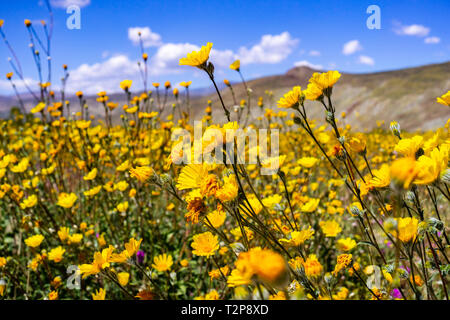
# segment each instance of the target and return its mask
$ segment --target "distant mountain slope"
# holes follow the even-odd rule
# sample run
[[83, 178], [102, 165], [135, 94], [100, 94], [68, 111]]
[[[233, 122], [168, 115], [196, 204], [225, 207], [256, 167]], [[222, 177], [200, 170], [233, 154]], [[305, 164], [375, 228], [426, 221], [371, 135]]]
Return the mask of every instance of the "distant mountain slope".
[[[411, 130], [436, 128], [445, 124], [450, 115], [450, 108], [436, 103], [436, 98], [450, 89], [450, 62], [436, 64], [398, 70], [365, 74], [355, 74], [343, 73], [341, 78], [333, 90], [333, 103], [337, 110], [338, 114], [345, 111], [347, 115], [346, 122], [360, 129], [370, 129], [376, 127], [376, 120], [384, 120], [387, 124], [393, 120], [398, 120], [403, 128]], [[310, 77], [316, 71], [307, 67], [296, 67], [281, 75], [265, 77], [249, 81], [248, 85], [252, 90], [253, 100], [252, 115], [255, 117], [261, 114], [256, 105], [259, 96], [263, 96], [266, 102], [265, 90], [273, 90], [275, 102], [286, 92], [296, 85], [300, 85], [305, 88]], [[202, 104], [202, 109], [206, 104], [207, 99], [211, 99], [216, 107], [212, 116], [223, 117], [218, 98], [214, 94], [192, 101], [197, 104]], [[307, 112], [310, 118], [323, 119], [324, 115], [323, 109], [318, 103], [306, 102]], [[243, 84], [234, 84], [233, 86], [238, 103], [241, 99], [247, 99]], [[223, 97], [229, 107], [233, 105], [230, 91], [226, 88], [223, 92]]]
[[[450, 89], [450, 62], [435, 64], [417, 67], [376, 73], [358, 74], [343, 73], [341, 78], [333, 90], [333, 102], [339, 115], [345, 110], [347, 117], [345, 122], [361, 130], [370, 130], [376, 126], [376, 120], [384, 120], [386, 124], [393, 120], [399, 121], [403, 129], [411, 130], [436, 128], [445, 124], [450, 115], [450, 108], [441, 105], [436, 102], [436, 98]], [[254, 119], [262, 114], [257, 104], [258, 97], [262, 96], [265, 102], [264, 107], [276, 109], [276, 101], [294, 86], [299, 85], [305, 88], [310, 77], [316, 70], [306, 67], [296, 67], [283, 74], [258, 78], [247, 82], [248, 87], [252, 89], [252, 103], [251, 114]], [[208, 99], [213, 101], [213, 117], [215, 122], [224, 122], [225, 118], [218, 98], [212, 87], [192, 90], [191, 103], [193, 108], [194, 118], [199, 119], [203, 115]], [[310, 118], [322, 120], [324, 116], [324, 110], [318, 103], [306, 102], [307, 112]], [[230, 90], [224, 86], [219, 76], [217, 81], [227, 107], [232, 111], [234, 104]], [[14, 104], [14, 97], [0, 97], [0, 116], [7, 116], [9, 108]], [[103, 115], [103, 107], [96, 102], [96, 96], [86, 97], [91, 114]], [[234, 82], [233, 87], [238, 103], [247, 97], [243, 84]], [[122, 105], [126, 103], [124, 94], [110, 94], [110, 101], [114, 101]], [[76, 97], [70, 99], [73, 112], [79, 110], [79, 103]], [[271, 90], [274, 94], [274, 102], [270, 106], [265, 90]], [[27, 109], [31, 109], [34, 103], [29, 99], [26, 100]], [[170, 98], [165, 109], [169, 110], [173, 100]], [[121, 111], [117, 109], [114, 113], [118, 115]], [[184, 99], [183, 91], [179, 98]]]

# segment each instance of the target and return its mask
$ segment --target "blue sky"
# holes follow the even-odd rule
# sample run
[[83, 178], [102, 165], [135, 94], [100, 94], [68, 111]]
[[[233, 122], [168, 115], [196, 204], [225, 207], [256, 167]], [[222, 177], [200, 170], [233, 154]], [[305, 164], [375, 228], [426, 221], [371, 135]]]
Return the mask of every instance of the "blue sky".
[[[238, 75], [226, 67], [236, 58], [241, 58], [243, 76], [249, 79], [266, 75], [284, 73], [295, 65], [311, 65], [324, 69], [336, 69], [346, 72], [374, 72], [448, 61], [450, 56], [450, 42], [448, 28], [449, 1], [360, 1], [236, 1], [232, 0], [184, 1], [167, 0], [161, 1], [136, 0], [130, 1], [96, 0], [50, 0], [53, 5], [54, 19], [54, 33], [52, 43], [52, 61], [55, 69], [53, 85], [58, 87], [63, 63], [69, 64], [69, 74], [68, 91], [80, 89], [90, 94], [102, 90], [119, 91], [119, 81], [125, 79], [134, 79], [134, 88], [141, 88], [137, 61], [140, 57], [140, 48], [132, 41], [136, 31], [130, 33], [129, 28], [141, 28], [147, 46], [145, 50], [149, 55], [149, 81], [163, 82], [168, 79], [175, 85], [182, 81], [193, 80], [192, 87], [204, 87], [210, 84], [203, 74], [190, 67], [178, 66], [178, 58], [209, 41], [214, 43], [211, 59], [216, 66], [216, 77], [221, 80], [226, 77], [231, 81], [239, 81]], [[31, 84], [37, 81], [37, 72], [30, 51], [28, 33], [22, 21], [26, 18], [30, 19], [38, 32], [42, 31], [38, 20], [48, 20], [48, 13], [42, 0], [3, 1], [0, 16], [5, 21], [2, 28], [17, 54], [25, 71], [25, 76]], [[7, 59], [10, 54], [3, 42], [0, 45], [0, 94], [11, 94], [10, 86], [3, 75], [12, 70]], [[69, 30], [66, 26], [68, 15], [65, 9], [71, 2], [81, 6], [81, 29]], [[368, 5], [379, 5], [381, 15], [381, 30], [369, 30], [365, 22], [369, 16], [366, 12]], [[20, 90], [23, 86], [19, 80], [14, 78]]]

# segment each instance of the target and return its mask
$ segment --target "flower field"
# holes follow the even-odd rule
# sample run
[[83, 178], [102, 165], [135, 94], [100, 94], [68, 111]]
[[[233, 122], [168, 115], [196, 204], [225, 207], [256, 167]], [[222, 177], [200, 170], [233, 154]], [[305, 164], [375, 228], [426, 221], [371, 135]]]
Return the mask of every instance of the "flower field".
[[[76, 92], [80, 105], [67, 104], [64, 95], [58, 99], [48, 83], [40, 83], [38, 101], [30, 112], [16, 110], [9, 119], [0, 120], [0, 299], [119, 299], [164, 300], [193, 299], [388, 300], [448, 300], [450, 266], [449, 233], [450, 172], [448, 165], [450, 146], [450, 120], [435, 131], [402, 132], [401, 123], [393, 122], [365, 133], [355, 131], [333, 104], [333, 92], [342, 75], [337, 71], [314, 73], [306, 87], [295, 86], [276, 102], [271, 95], [253, 97], [248, 87], [248, 99], [235, 108], [222, 101], [221, 91], [234, 89], [227, 79], [223, 90], [216, 83], [224, 81], [214, 71], [214, 61], [210, 60], [211, 42], [179, 60], [180, 67], [200, 70], [209, 79], [221, 103], [213, 106], [206, 101], [199, 135], [187, 98], [167, 81], [163, 86], [153, 82], [153, 90], [134, 91], [135, 82], [125, 80], [118, 84], [128, 104], [121, 105], [111, 100], [106, 92], [98, 92], [97, 105], [87, 105], [82, 91]], [[256, 132], [261, 141], [261, 129], [266, 133], [265, 146], [238, 148], [236, 142], [240, 134]], [[325, 122], [310, 118], [308, 114], [314, 108], [323, 109]], [[449, 111], [450, 95], [448, 91], [435, 100]], [[201, 160], [218, 148], [214, 155], [223, 159], [219, 164]], [[173, 135], [180, 131], [192, 142], [187, 145]], [[211, 116], [212, 107], [224, 111], [220, 120]], [[238, 59], [229, 67], [242, 75]], [[97, 117], [89, 111], [99, 107], [105, 115]], [[256, 109], [263, 115], [254, 119], [249, 115]], [[143, 52], [141, 66], [146, 66], [148, 55]], [[26, 28], [32, 28], [31, 21], [25, 21]], [[262, 169], [275, 168], [267, 175]], [[253, 156], [255, 161], [239, 161]], [[188, 90], [190, 82], [181, 85]]]

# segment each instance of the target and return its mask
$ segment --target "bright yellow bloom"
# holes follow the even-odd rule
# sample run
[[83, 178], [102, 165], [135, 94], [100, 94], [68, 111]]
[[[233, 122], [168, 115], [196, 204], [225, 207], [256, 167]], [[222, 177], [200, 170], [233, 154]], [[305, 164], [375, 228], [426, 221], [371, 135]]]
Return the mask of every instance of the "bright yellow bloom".
[[130, 274], [126, 272], [121, 272], [117, 274], [117, 277], [119, 282], [122, 286], [126, 286], [128, 284], [129, 280]]
[[320, 160], [314, 157], [303, 157], [298, 160], [297, 159], [297, 163], [306, 168], [311, 168]]
[[349, 237], [345, 238], [342, 238], [338, 240], [336, 246], [339, 250], [344, 251], [349, 251], [353, 249], [357, 244], [356, 245], [356, 241]]
[[408, 242], [414, 240], [417, 234], [418, 227], [419, 221], [415, 218], [408, 217], [406, 218], [400, 218], [396, 219], [397, 221], [398, 227], [397, 225], [398, 234], [398, 236], [396, 231], [392, 232], [402, 241], [404, 242]]
[[66, 193], [62, 193], [58, 195], [58, 200], [57, 205], [58, 205], [65, 208], [71, 208], [74, 204], [76, 202], [77, 198], [76, 194], [72, 193], [68, 194]]
[[83, 177], [84, 180], [89, 181], [95, 179], [97, 175], [98, 171], [98, 170], [99, 169], [95, 168], [88, 173], [88, 174]]
[[326, 237], [336, 237], [342, 230], [342, 229], [339, 224], [339, 223], [334, 220], [329, 220], [327, 221], [320, 221], [319, 224], [322, 230]]
[[106, 290], [102, 288], [98, 289], [100, 290], [97, 290], [95, 294], [93, 292], [92, 295], [93, 300], [105, 300], [106, 292]]
[[154, 174], [154, 170], [150, 167], [146, 166], [139, 166], [135, 168], [131, 168], [129, 171], [131, 175], [131, 177], [135, 177], [137, 179], [141, 182], [144, 182], [150, 178], [150, 176]]
[[320, 202], [320, 199], [318, 198], [310, 198], [306, 203], [301, 206], [300, 210], [303, 212], [314, 212], [317, 208]]
[[61, 227], [57, 233], [59, 238], [61, 241], [65, 241], [68, 238], [69, 234], [69, 228], [65, 227]]
[[63, 254], [67, 251], [60, 246], [58, 246], [50, 251], [48, 255], [49, 260], [56, 262], [56, 263], [61, 261], [63, 258]]
[[176, 184], [177, 189], [181, 190], [190, 189], [200, 188], [204, 180], [206, 180], [209, 174], [208, 172], [208, 168], [206, 164], [189, 164], [182, 169], [177, 180], [177, 186]]
[[25, 199], [24, 199], [22, 203], [20, 203], [20, 207], [23, 209], [30, 208], [34, 207], [37, 203], [37, 199], [38, 200], [36, 195], [32, 195]]
[[450, 106], [450, 91], [448, 91], [448, 92], [444, 94], [440, 97], [437, 98], [437, 102], [441, 104], [446, 106]]
[[290, 245], [294, 246], [298, 246], [302, 244], [307, 240], [308, 240], [314, 235], [315, 231], [309, 225], [308, 228], [304, 230], [298, 231], [292, 231], [290, 235], [291, 235], [291, 239], [280, 239], [280, 241], [288, 243]]
[[271, 283], [275, 283], [282, 279], [287, 271], [287, 266], [283, 257], [279, 254], [269, 249], [263, 249], [259, 247], [255, 247], [246, 252], [241, 252], [238, 257], [238, 260], [235, 262], [236, 268], [244, 278], [251, 279], [254, 274], [263, 281]]
[[402, 183], [404, 189], [408, 189], [410, 185], [419, 173], [419, 167], [414, 159], [415, 158], [407, 157], [406, 158], [402, 158], [395, 161], [391, 164], [390, 171], [390, 175], [392, 179]]
[[187, 57], [179, 59], [179, 65], [187, 65], [201, 68], [205, 66], [207, 61], [209, 57], [210, 52], [213, 45], [212, 43], [208, 42], [206, 46], [202, 46], [200, 50], [198, 51], [194, 51], [187, 54]]
[[294, 86], [292, 90], [288, 92], [281, 98], [280, 99], [277, 104], [279, 109], [280, 108], [297, 108], [303, 95], [300, 86]]
[[42, 102], [41, 102], [39, 103], [35, 106], [35, 107], [30, 110], [30, 112], [34, 114], [35, 113], [41, 112], [46, 106], [46, 104]]
[[229, 66], [230, 68], [231, 69], [237, 71], [239, 71], [240, 67], [240, 60], [236, 60]]
[[126, 201], [117, 205], [117, 210], [122, 213], [125, 213], [128, 209], [129, 206], [128, 201]]
[[208, 257], [214, 254], [219, 248], [219, 244], [217, 235], [213, 235], [211, 232], [205, 232], [200, 234], [194, 235], [193, 240], [191, 246], [194, 250], [193, 249], [192, 253], [199, 256], [204, 256]]
[[238, 185], [236, 180], [235, 175], [230, 175], [228, 176], [224, 176], [223, 181], [223, 186], [218, 189], [215, 193], [215, 197], [223, 202], [226, 202], [234, 200], [237, 197], [238, 193]]
[[132, 80], [124, 80], [120, 82], [120, 88], [125, 91], [128, 91], [130, 88], [132, 84]]
[[322, 272], [323, 271], [323, 267], [319, 261], [318, 260], [316, 255], [312, 254], [311, 254], [303, 264], [306, 276], [315, 277], [319, 276]]
[[332, 88], [336, 82], [340, 79], [341, 75], [338, 71], [331, 71], [330, 69], [330, 71], [322, 73], [314, 73], [310, 79], [309, 82], [314, 84], [319, 88], [322, 90], [329, 89], [327, 88]]
[[352, 261], [352, 254], [342, 254], [337, 257], [337, 263], [333, 272], [334, 275], [336, 276], [340, 270], [347, 268], [351, 263]]
[[26, 239], [25, 240], [26, 245], [29, 247], [35, 248], [39, 246], [44, 239], [44, 236], [43, 236], [39, 234], [30, 237]]
[[160, 272], [169, 271], [172, 265], [173, 265], [173, 261], [172, 256], [165, 254], [164, 254], [154, 257], [154, 262], [152, 265], [153, 268]]
[[212, 226], [217, 229], [218, 228], [224, 224], [226, 217], [226, 212], [223, 210], [214, 210], [214, 211], [208, 214], [207, 217]]
[[370, 185], [376, 188], [382, 188], [387, 187], [390, 183], [390, 169], [388, 165], [387, 164], [383, 164], [379, 170], [373, 170], [373, 178], [369, 181]]
[[401, 155], [405, 157], [411, 157], [415, 159], [417, 151], [419, 150], [419, 148], [423, 146], [423, 137], [421, 136], [414, 136], [413, 138], [407, 139], [401, 139], [397, 144], [394, 149], [397, 152]]
[[49, 300], [57, 300], [58, 298], [58, 292], [56, 291], [51, 291], [48, 296]]

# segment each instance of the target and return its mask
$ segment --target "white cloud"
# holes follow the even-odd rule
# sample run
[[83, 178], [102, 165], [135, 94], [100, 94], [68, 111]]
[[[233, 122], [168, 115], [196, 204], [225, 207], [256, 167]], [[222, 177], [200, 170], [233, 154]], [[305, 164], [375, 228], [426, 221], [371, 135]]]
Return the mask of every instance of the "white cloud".
[[[36, 90], [38, 83], [39, 82], [31, 78], [29, 78], [25, 77], [23, 82], [22, 80], [18, 78], [14, 79], [14, 77], [12, 80], [16, 87], [16, 88], [20, 93], [24, 92], [28, 92], [28, 88], [27, 90], [26, 85], [33, 90], [37, 91]], [[13, 90], [11, 84], [9, 80], [6, 80], [0, 79], [0, 91], [5, 92], [13, 92]]]
[[263, 35], [259, 43], [250, 48], [242, 47], [238, 50], [238, 55], [240, 58], [242, 64], [263, 63], [275, 64], [285, 59], [292, 51], [294, 47], [298, 44], [299, 40], [292, 38], [290, 34], [286, 31], [278, 35]]
[[159, 47], [157, 51], [154, 56], [150, 59], [149, 64], [149, 71], [151, 75], [171, 74], [178, 73], [183, 71], [183, 67], [179, 65], [179, 59], [183, 57], [188, 53], [192, 51], [201, 49], [197, 46], [189, 43], [166, 43]]
[[320, 51], [315, 50], [311, 50], [309, 53], [310, 56], [319, 56], [321, 55]]
[[91, 2], [91, 0], [51, 0], [50, 2], [52, 6], [62, 8], [66, 8], [70, 6], [71, 5], [75, 5], [81, 7], [79, 8], [84, 7], [90, 4]]
[[212, 49], [211, 51], [210, 58], [216, 68], [228, 68], [229, 66], [234, 60], [238, 59], [237, 55], [231, 50], [220, 50]]
[[358, 63], [368, 65], [373, 66], [375, 63], [374, 59], [368, 56], [361, 55], [358, 59]]
[[323, 66], [319, 64], [313, 64], [305, 60], [301, 60], [303, 61], [298, 61], [294, 63], [294, 66], [297, 67], [301, 67], [303, 66], [308, 67], [312, 69], [319, 70], [323, 70]]
[[398, 24], [394, 30], [395, 34], [401, 35], [414, 36], [423, 37], [428, 35], [430, 31], [430, 28], [417, 24], [408, 25], [404, 25]]
[[440, 43], [440, 38], [438, 37], [432, 36], [434, 37], [428, 37], [424, 39], [424, 42], [427, 44], [435, 44]]
[[143, 44], [144, 47], [156, 47], [162, 45], [161, 37], [159, 34], [152, 32], [150, 28], [148, 27], [132, 27], [128, 28], [128, 38], [132, 41], [134, 45], [139, 45], [139, 32], [141, 33], [141, 37]]
[[70, 72], [70, 76], [67, 85], [67, 91], [72, 93], [80, 90], [87, 94], [94, 94], [100, 91], [115, 92], [120, 91], [119, 86], [120, 80], [129, 79], [135, 81], [139, 81], [139, 69], [136, 61], [132, 61], [125, 55], [115, 55], [101, 62], [92, 64], [83, 64]]
[[358, 40], [352, 40], [344, 44], [342, 52], [345, 55], [350, 55], [354, 53], [363, 49], [361, 45]]

